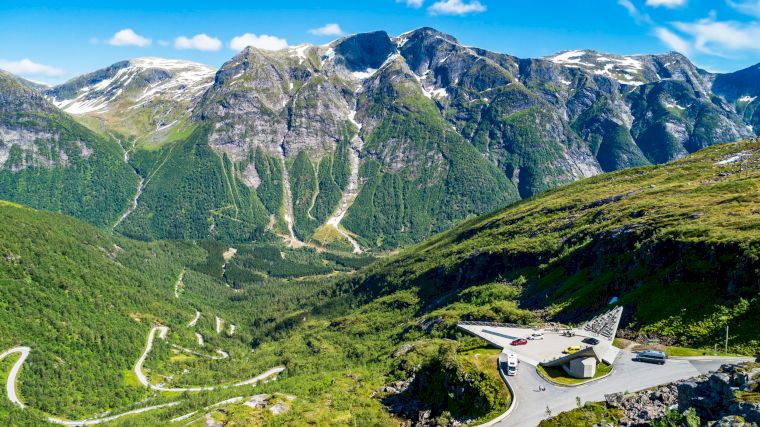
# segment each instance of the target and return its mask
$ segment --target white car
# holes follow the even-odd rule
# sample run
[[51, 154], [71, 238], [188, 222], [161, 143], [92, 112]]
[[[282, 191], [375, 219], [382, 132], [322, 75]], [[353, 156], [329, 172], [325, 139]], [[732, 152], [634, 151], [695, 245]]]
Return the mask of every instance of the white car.
[[530, 340], [543, 340], [544, 338], [544, 334], [541, 332], [534, 332], [527, 338]]

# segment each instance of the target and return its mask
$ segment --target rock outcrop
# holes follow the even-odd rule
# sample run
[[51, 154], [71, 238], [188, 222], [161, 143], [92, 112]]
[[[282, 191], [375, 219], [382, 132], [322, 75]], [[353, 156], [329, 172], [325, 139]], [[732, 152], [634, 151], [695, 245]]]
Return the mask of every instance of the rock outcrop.
[[692, 410], [700, 419], [703, 425], [728, 426], [753, 426], [760, 425], [760, 363], [748, 363], [736, 365], [724, 365], [718, 372], [662, 386], [652, 390], [626, 395], [619, 393], [605, 395], [607, 406], [622, 409], [623, 415], [619, 422], [620, 426], [649, 426], [653, 420], [664, 418], [670, 411], [675, 410], [681, 413]]

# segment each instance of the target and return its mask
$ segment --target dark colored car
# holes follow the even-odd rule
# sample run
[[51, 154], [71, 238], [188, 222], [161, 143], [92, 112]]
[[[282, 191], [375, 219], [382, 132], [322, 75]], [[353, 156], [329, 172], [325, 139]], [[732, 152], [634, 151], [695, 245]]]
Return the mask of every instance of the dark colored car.
[[667, 357], [664, 352], [650, 350], [646, 350], [637, 354], [633, 359], [635, 361], [649, 363], [664, 365], [666, 362]]
[[513, 340], [511, 343], [512, 346], [525, 345], [527, 345], [529, 340], [522, 338], [519, 339]]
[[595, 345], [599, 344], [600, 341], [597, 339], [592, 337], [588, 337], [581, 341], [584, 343], [592, 345]]

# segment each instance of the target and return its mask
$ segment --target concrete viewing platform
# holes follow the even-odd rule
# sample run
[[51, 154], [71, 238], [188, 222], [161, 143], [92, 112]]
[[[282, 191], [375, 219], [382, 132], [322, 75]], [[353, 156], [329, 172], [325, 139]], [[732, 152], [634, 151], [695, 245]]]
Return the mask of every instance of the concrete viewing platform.
[[[586, 378], [591, 371], [591, 378], [595, 372], [597, 363], [602, 361], [610, 365], [614, 363], [620, 351], [612, 343], [622, 315], [622, 307], [617, 307], [594, 318], [576, 328], [533, 328], [517, 325], [483, 322], [459, 322], [457, 326], [461, 329], [481, 338], [498, 347], [515, 354], [519, 360], [533, 366], [562, 366], [569, 374], [576, 376], [573, 372], [585, 372], [578, 378]], [[527, 344], [519, 345], [511, 345], [512, 341], [522, 338], [527, 339]], [[578, 347], [576, 354], [564, 354], [569, 347]], [[542, 339], [528, 339], [537, 333]]]

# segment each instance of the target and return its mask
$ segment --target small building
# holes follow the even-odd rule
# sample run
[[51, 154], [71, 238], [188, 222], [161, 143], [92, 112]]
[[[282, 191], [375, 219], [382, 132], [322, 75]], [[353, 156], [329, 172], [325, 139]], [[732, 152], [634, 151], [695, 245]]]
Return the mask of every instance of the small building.
[[577, 378], [593, 378], [596, 374], [597, 360], [592, 357], [587, 357], [570, 360], [571, 361], [562, 365], [563, 370], [570, 376]]
[[575, 353], [566, 355], [550, 361], [540, 363], [545, 367], [560, 367], [570, 376], [576, 378], [593, 378], [596, 374], [596, 368], [601, 359], [593, 346], [589, 346]]

